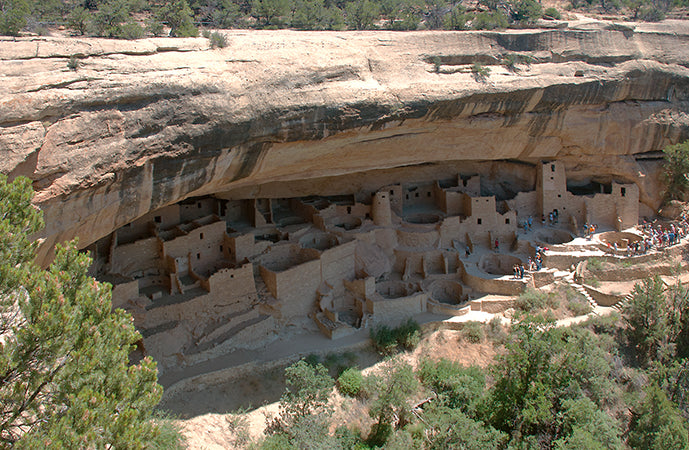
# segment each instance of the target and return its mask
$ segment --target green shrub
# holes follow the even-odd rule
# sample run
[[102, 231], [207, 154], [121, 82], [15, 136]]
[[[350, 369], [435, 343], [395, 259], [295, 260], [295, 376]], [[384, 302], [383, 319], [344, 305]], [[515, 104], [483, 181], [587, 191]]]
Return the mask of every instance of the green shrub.
[[585, 321], [583, 325], [590, 329], [597, 334], [607, 334], [614, 335], [621, 320], [620, 315], [616, 312], [611, 313], [611, 314], [603, 316], [594, 316]]
[[399, 346], [407, 350], [411, 350], [417, 346], [420, 340], [420, 329], [417, 322], [410, 318], [405, 322], [393, 329], [385, 325], [379, 325], [372, 329], [370, 334], [375, 350], [382, 355], [386, 356], [394, 353]]
[[74, 70], [75, 71], [79, 68], [80, 64], [80, 62], [78, 58], [74, 55], [72, 55], [68, 61], [67, 65], [70, 70]]
[[557, 9], [553, 7], [546, 8], [543, 14], [543, 17], [551, 18], [556, 20], [560, 20], [562, 18], [561, 15]]
[[511, 53], [504, 56], [501, 60], [501, 64], [505, 66], [509, 71], [513, 72], [517, 72], [517, 65], [521, 63], [521, 55], [512, 53]]
[[417, 374], [423, 385], [435, 392], [443, 405], [452, 408], [458, 408], [469, 415], [476, 412], [484, 392], [486, 383], [483, 371], [477, 367], [464, 367], [455, 362], [443, 359], [436, 361], [424, 358], [419, 366]]
[[500, 318], [495, 317], [486, 324], [485, 328], [485, 332], [486, 338], [494, 343], [499, 344], [504, 344], [506, 341], [508, 336], [507, 332], [504, 327]]
[[602, 260], [601, 260], [597, 258], [589, 258], [587, 262], [587, 269], [591, 271], [600, 271], [602, 268]]
[[490, 75], [490, 68], [486, 67], [479, 63], [474, 63], [471, 69], [472, 73], [474, 77], [477, 82], [485, 82]]
[[516, 300], [516, 307], [525, 312], [529, 312], [540, 309], [545, 309], [548, 301], [548, 295], [541, 291], [534, 289], [526, 289]]
[[154, 36], [158, 37], [159, 36], [163, 36], [165, 32], [163, 23], [155, 17], [152, 17], [146, 20], [146, 31]]
[[496, 11], [492, 12], [482, 12], [476, 15], [476, 16], [472, 21], [471, 27], [475, 30], [490, 30], [507, 28], [508, 22], [506, 15], [500, 11]]
[[373, 341], [373, 346], [377, 352], [383, 355], [390, 355], [394, 353], [397, 348], [396, 336], [393, 330], [389, 327], [385, 325], [379, 325], [372, 329], [370, 333], [371, 338]]
[[575, 315], [578, 316], [587, 314], [591, 312], [592, 308], [589, 302], [588, 302], [583, 296], [579, 295], [567, 300], [566, 308]]
[[373, 397], [376, 392], [377, 392], [382, 381], [379, 376], [373, 375], [368, 375], [363, 378], [359, 392], [358, 396], [364, 399]]
[[366, 440], [366, 444], [370, 447], [373, 448], [383, 447], [391, 435], [393, 431], [392, 426], [387, 423], [375, 423], [372, 427], [370, 432]]
[[593, 287], [599, 287], [600, 285], [600, 281], [595, 277], [590, 277], [590, 279], [588, 279], [587, 284]]
[[144, 35], [144, 29], [138, 23], [134, 22], [128, 22], [120, 26], [119, 31], [117, 37], [130, 40], [141, 39]]
[[639, 17], [642, 21], [651, 22], [657, 22], [662, 21], [665, 17], [665, 13], [659, 8], [651, 6], [647, 8], [641, 9], [639, 13]]
[[344, 370], [337, 380], [337, 386], [339, 391], [344, 395], [352, 397], [359, 396], [362, 386], [364, 378], [360, 370], [356, 368], [351, 368]]
[[525, 24], [531, 24], [543, 16], [543, 10], [541, 4], [535, 0], [520, 0], [513, 4], [512, 19], [516, 22], [521, 22]]
[[210, 44], [211, 48], [215, 49], [216, 48], [225, 48], [227, 45], [227, 40], [225, 35], [218, 32], [212, 32], [208, 37]]
[[420, 340], [420, 328], [418, 323], [410, 317], [407, 321], [396, 327], [393, 331], [396, 341], [400, 346], [406, 350], [413, 350], [418, 344]]
[[483, 325], [482, 323], [474, 321], [470, 321], [464, 323], [461, 330], [462, 338], [468, 342], [473, 343], [478, 343], [482, 342], [484, 338]]
[[313, 354], [309, 354], [308, 356], [304, 358], [304, 361], [308, 364], [315, 367], [316, 366], [321, 363], [321, 359], [319, 355]]

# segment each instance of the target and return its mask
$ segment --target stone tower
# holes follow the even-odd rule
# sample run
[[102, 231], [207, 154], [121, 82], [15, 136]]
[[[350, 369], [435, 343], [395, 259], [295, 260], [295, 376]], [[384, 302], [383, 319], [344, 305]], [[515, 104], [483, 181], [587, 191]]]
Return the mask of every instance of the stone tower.
[[383, 190], [376, 193], [373, 200], [371, 212], [374, 224], [380, 226], [389, 226], [392, 224], [391, 217], [391, 205], [388, 191]]

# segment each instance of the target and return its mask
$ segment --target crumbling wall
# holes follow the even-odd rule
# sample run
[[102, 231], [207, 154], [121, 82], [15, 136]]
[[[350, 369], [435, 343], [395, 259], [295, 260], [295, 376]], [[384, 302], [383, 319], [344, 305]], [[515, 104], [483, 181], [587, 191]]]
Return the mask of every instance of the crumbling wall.
[[151, 237], [120, 246], [115, 246], [112, 251], [111, 260], [111, 265], [110, 272], [130, 276], [150, 270], [158, 270], [162, 268], [163, 260], [161, 257], [159, 240], [155, 237]]

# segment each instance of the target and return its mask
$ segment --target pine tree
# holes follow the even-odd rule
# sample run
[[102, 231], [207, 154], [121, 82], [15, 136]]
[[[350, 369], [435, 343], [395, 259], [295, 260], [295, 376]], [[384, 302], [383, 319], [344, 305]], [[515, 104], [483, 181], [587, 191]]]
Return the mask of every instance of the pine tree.
[[8, 184], [6, 176], [0, 176], [0, 447], [15, 446], [19, 448], [136, 448], [175, 444], [176, 437], [163, 444], [161, 440], [170, 437], [152, 417], [152, 411], [162, 396], [162, 387], [158, 385], [155, 363], [146, 357], [140, 364], [129, 364], [128, 355], [140, 336], [134, 329], [131, 316], [121, 310], [111, 311], [111, 287], [88, 276], [89, 257], [77, 251], [75, 241], [58, 247], [54, 262], [47, 271], [32, 264], [37, 245], [29, 236], [42, 228], [42, 215], [30, 204], [33, 193], [29, 179], [19, 178]]

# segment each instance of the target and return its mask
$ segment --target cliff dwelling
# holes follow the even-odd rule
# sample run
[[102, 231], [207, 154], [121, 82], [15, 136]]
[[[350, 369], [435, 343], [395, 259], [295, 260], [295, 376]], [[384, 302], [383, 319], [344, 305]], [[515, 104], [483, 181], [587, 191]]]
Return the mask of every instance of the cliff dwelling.
[[[458, 173], [454, 178], [424, 182], [402, 182], [355, 194], [323, 197], [232, 199], [222, 194], [193, 198], [148, 213], [89, 247], [95, 259], [94, 272], [103, 280], [113, 283], [113, 305], [130, 311], [144, 338], [139, 350], [156, 358], [162, 371], [171, 366], [178, 367], [235, 349], [261, 345], [280, 333], [283, 326], [311, 321], [329, 338], [338, 339], [360, 329], [383, 323], [393, 326], [423, 312], [456, 316], [484, 306], [479, 299], [487, 294], [514, 296], [538, 281], [539, 274], [519, 279], [512, 277], [514, 265], [525, 265], [538, 246], [552, 246], [573, 240], [583, 224], [595, 224], [603, 230], [620, 231], [636, 226], [639, 215], [639, 191], [635, 184], [613, 182], [596, 192], [574, 193], [567, 189], [567, 177], [562, 163], [545, 160], [533, 166], [536, 181], [534, 190], [518, 192], [511, 198], [499, 200], [483, 191], [480, 175]], [[601, 242], [623, 239], [604, 234]]]

